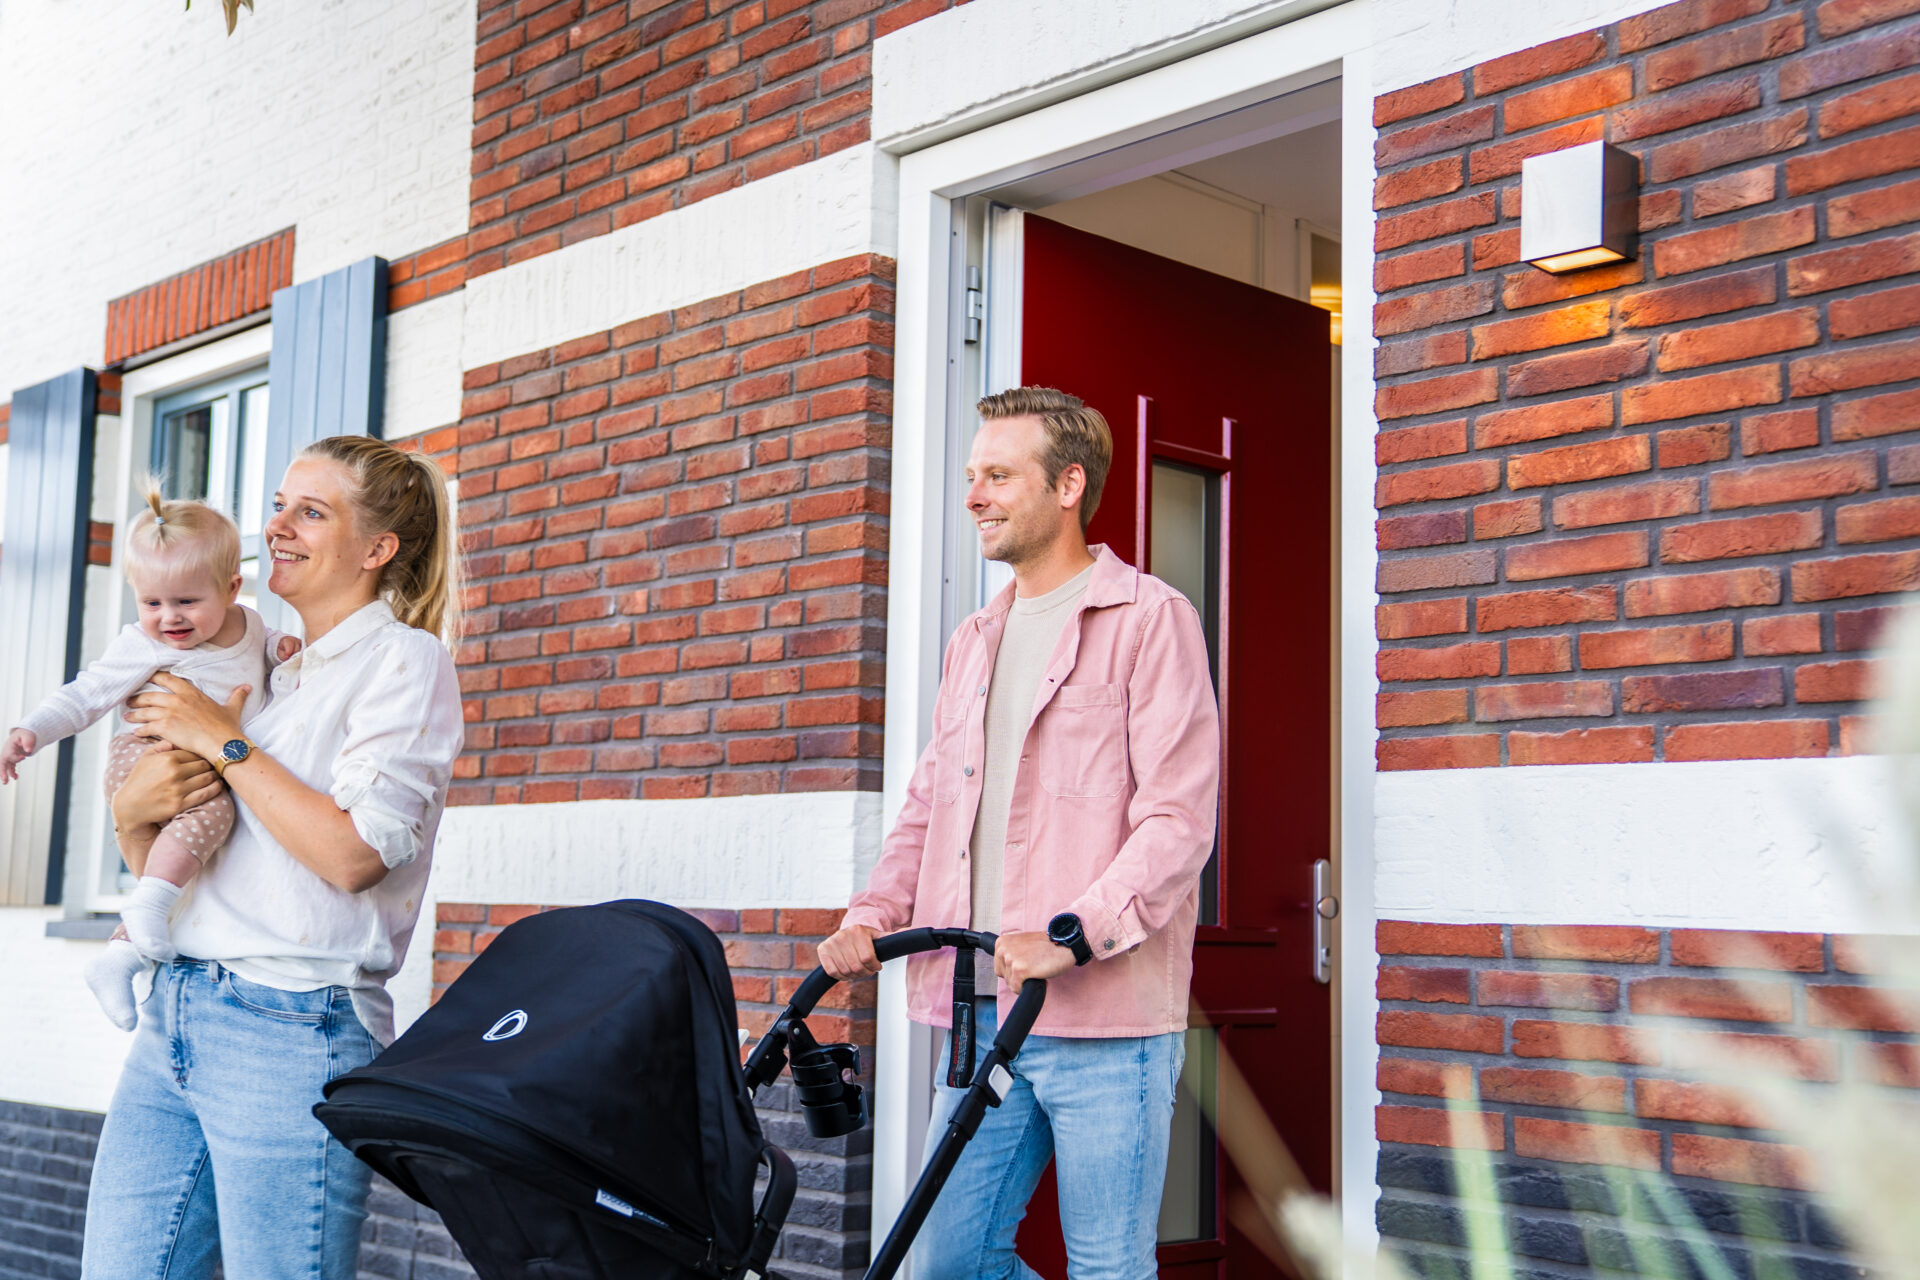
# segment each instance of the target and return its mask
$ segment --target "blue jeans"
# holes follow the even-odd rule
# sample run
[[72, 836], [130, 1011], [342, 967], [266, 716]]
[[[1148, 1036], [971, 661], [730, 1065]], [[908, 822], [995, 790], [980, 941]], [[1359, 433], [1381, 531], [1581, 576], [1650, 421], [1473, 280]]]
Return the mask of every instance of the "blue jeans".
[[356, 1275], [371, 1172], [328, 1135], [310, 1111], [326, 1081], [371, 1060], [377, 1047], [355, 1015], [345, 987], [293, 993], [249, 982], [214, 962], [182, 959], [161, 967], [140, 1013], [135, 1039], [103, 1127], [92, 1175], [82, 1262], [84, 1280], [202, 1280], [222, 1257], [226, 1276], [239, 1280], [350, 1280]]
[[[923, 1225], [913, 1253], [915, 1280], [1034, 1280], [1036, 1274], [1014, 1254], [1017, 1228], [1048, 1161], [1054, 1159], [1061, 1221], [1072, 1280], [1154, 1280], [1158, 1217], [1167, 1163], [1170, 1125], [1186, 1047], [1182, 1033], [1105, 1040], [1031, 1035], [1013, 1065], [1014, 1085], [1001, 1106], [989, 1110]], [[936, 1065], [936, 1092], [927, 1142], [929, 1156], [965, 1091], [947, 1087], [945, 1053]], [[976, 1004], [979, 1052], [983, 1057], [998, 1024], [992, 1000]]]

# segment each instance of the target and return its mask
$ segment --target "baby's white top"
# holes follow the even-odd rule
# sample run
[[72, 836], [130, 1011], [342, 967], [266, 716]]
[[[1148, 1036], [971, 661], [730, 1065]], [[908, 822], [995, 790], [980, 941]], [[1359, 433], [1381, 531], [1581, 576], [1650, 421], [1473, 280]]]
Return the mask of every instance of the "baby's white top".
[[36, 752], [85, 729], [100, 718], [118, 710], [127, 698], [146, 688], [160, 689], [150, 683], [154, 674], [165, 671], [192, 682], [208, 697], [223, 703], [240, 684], [252, 687], [241, 713], [243, 723], [265, 707], [268, 696], [269, 632], [259, 614], [242, 606], [247, 628], [238, 643], [221, 648], [206, 643], [189, 650], [175, 649], [147, 635], [137, 624], [129, 624], [108, 646], [105, 652], [70, 682], [54, 692], [17, 726], [36, 734]]
[[354, 613], [271, 674], [272, 700], [247, 729], [259, 748], [308, 786], [324, 792], [350, 817], [356, 832], [391, 870], [379, 884], [357, 894], [336, 888], [289, 854], [244, 801], [226, 851], [187, 887], [174, 918], [173, 939], [182, 954], [220, 962], [248, 980], [291, 991], [346, 986], [362, 1022], [381, 1044], [393, 1039], [392, 1003], [383, 986], [403, 963], [419, 912], [437, 830], [465, 730], [454, 662], [445, 646], [430, 633], [398, 622], [386, 602], [376, 601]]

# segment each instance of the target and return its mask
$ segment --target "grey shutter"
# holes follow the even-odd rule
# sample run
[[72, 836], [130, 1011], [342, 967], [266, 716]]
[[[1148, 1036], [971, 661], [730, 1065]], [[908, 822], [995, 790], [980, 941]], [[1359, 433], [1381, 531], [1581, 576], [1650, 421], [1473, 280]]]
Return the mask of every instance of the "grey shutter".
[[[384, 390], [388, 263], [374, 256], [318, 278], [278, 290], [273, 296], [264, 510], [268, 511], [289, 462], [304, 446], [327, 436], [354, 434], [380, 437]], [[297, 616], [262, 586], [260, 611], [269, 625], [295, 633], [301, 628]]]
[[[0, 535], [0, 718], [13, 727], [46, 696], [78, 674], [94, 461], [96, 374], [85, 367], [12, 394], [4, 530]], [[55, 750], [39, 752], [23, 766], [19, 782], [0, 788], [0, 905], [40, 905], [58, 901], [64, 858], [73, 767], [73, 740], [67, 738]]]

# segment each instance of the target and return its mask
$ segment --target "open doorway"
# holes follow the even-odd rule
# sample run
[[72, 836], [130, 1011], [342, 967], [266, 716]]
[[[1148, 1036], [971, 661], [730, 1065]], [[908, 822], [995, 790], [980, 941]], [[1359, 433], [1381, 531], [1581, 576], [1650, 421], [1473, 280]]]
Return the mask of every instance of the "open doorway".
[[[1045, 171], [956, 202], [955, 275], [966, 285], [951, 387], [943, 633], [1000, 589], [1003, 569], [981, 562], [954, 489], [971, 439], [973, 396], [1023, 383], [1059, 386], [1101, 409], [1115, 432], [1115, 466], [1089, 536], [1185, 591], [1206, 623], [1225, 740], [1220, 837], [1201, 890], [1193, 991], [1196, 1008], [1160, 1220], [1162, 1276], [1274, 1275], [1241, 1210], [1249, 1179], [1222, 1153], [1214, 1128], [1246, 1125], [1232, 1108], [1252, 1102], [1269, 1118], [1308, 1181], [1323, 1192], [1334, 1188], [1337, 1099], [1331, 924], [1337, 823], [1337, 470], [1341, 308], [1341, 83], [1329, 79], [1127, 149]], [[1036, 1194], [1020, 1239], [1023, 1257], [1046, 1277], [1065, 1276], [1050, 1177]], [[1235, 1067], [1252, 1091], [1248, 1101], [1229, 1087]]]

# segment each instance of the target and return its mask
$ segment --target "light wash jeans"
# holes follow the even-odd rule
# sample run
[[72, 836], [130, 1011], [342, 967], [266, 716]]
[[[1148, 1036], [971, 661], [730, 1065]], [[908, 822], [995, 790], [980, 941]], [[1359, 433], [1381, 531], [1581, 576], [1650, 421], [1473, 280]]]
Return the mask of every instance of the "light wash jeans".
[[203, 1280], [220, 1257], [231, 1280], [353, 1280], [371, 1172], [328, 1135], [311, 1113], [326, 1081], [371, 1060], [377, 1047], [355, 1015], [345, 987], [291, 993], [249, 982], [214, 962], [182, 959], [158, 968], [152, 992], [142, 1004], [134, 1042], [103, 1127], [92, 1174], [82, 1264], [83, 1280]]
[[[1070, 1280], [1155, 1280], [1155, 1247], [1174, 1103], [1185, 1054], [1185, 1035], [1175, 1032], [1157, 1036], [1101, 1039], [1030, 1036], [1012, 1066], [1015, 1084], [1000, 1107], [990, 1109], [925, 1221], [912, 1253], [915, 1280], [1034, 1280], [1037, 1274], [1015, 1255], [1015, 1235], [1048, 1160], [1055, 1160], [1061, 1225], [1068, 1253]], [[930, 1156], [965, 1091], [947, 1087], [945, 1052], [936, 1064], [936, 1093], [927, 1141]], [[998, 1026], [993, 1001], [976, 1003], [977, 1055], [983, 1057]]]

